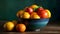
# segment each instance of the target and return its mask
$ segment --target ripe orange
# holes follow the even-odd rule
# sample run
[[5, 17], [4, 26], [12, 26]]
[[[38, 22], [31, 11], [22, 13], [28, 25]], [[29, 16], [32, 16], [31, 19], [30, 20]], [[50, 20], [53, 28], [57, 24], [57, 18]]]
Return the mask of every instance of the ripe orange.
[[26, 26], [23, 24], [17, 24], [16, 29], [16, 30], [20, 32], [24, 32], [26, 30]]
[[48, 18], [51, 18], [51, 14], [50, 10], [46, 9], [45, 10], [48, 14]]
[[32, 12], [34, 13], [31, 13], [31, 17], [29, 18], [34, 19], [40, 19], [40, 18], [36, 12]]
[[24, 12], [23, 16], [22, 17], [22, 18], [27, 19], [31, 18], [30, 17], [30, 14], [28, 12]]
[[22, 18], [22, 16], [24, 12], [24, 10], [19, 10], [16, 15], [17, 17]]
[[15, 26], [13, 22], [6, 22], [3, 27], [5, 28], [3, 29], [6, 29], [8, 31], [12, 31], [14, 27]]

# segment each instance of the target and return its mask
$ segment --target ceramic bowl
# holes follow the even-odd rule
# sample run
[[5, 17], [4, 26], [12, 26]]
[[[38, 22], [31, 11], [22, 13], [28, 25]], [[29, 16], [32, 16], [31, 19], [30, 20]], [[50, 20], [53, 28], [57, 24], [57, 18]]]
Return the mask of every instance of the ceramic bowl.
[[47, 19], [22, 19], [22, 22], [25, 22], [23, 23], [27, 26], [27, 30], [34, 30], [43, 28], [48, 24], [49, 20], [48, 17]]

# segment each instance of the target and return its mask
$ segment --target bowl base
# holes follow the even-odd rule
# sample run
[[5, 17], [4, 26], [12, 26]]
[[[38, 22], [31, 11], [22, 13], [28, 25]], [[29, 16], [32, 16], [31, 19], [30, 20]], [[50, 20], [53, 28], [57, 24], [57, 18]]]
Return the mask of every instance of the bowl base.
[[41, 30], [39, 29], [34, 30], [37, 32]]

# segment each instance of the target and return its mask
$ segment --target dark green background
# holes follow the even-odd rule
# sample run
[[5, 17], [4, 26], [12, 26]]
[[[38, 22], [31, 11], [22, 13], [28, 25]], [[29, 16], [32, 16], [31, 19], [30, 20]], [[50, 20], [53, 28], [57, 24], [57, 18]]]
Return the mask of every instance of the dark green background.
[[17, 11], [24, 8], [24, 7], [29, 6], [33, 4], [36, 4], [44, 7], [45, 8], [49, 9], [51, 11], [52, 15], [51, 19], [49, 20], [52, 21], [53, 21], [57, 19], [59, 15], [58, 16], [59, 12], [58, 10], [57, 12], [57, 1], [55, 0], [0, 0], [0, 20], [13, 20], [17, 19], [16, 14]]

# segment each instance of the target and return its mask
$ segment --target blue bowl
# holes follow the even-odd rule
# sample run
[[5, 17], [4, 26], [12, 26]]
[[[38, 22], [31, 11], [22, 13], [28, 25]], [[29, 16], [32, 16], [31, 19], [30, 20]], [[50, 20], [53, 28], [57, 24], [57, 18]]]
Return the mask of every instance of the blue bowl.
[[49, 21], [48, 17], [47, 19], [22, 19], [23, 22], [28, 24], [26, 25], [28, 30], [33, 30], [40, 29], [45, 27]]

